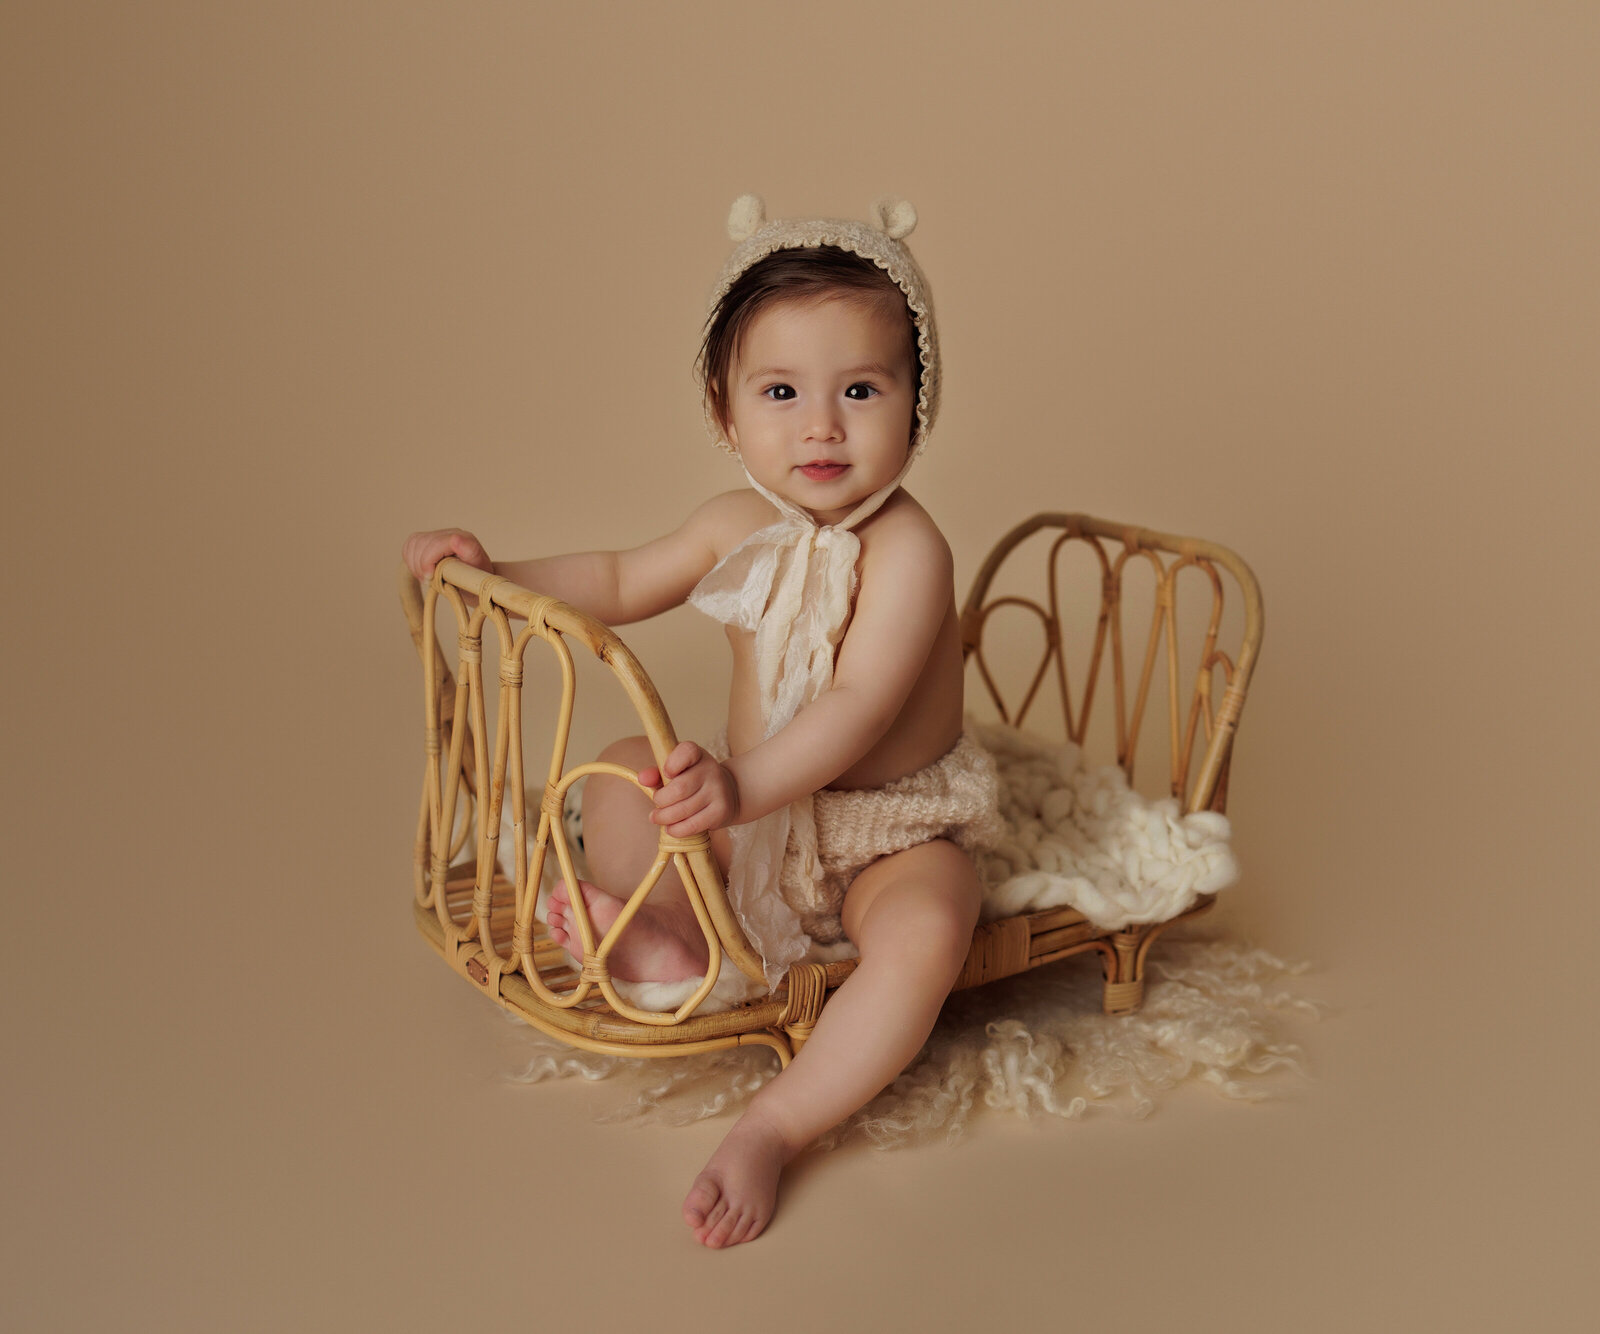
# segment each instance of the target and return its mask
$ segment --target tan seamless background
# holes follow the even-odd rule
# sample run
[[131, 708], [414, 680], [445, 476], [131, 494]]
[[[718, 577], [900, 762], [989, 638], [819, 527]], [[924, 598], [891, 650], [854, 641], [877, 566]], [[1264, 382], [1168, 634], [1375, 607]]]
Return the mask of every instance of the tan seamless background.
[[[1106, 1328], [1270, 1330], [1585, 1328], [1592, 1313], [1594, 576], [1600, 9], [1578, 4], [427, 5], [10, 5], [2, 48], [7, 585], [3, 1323], [10, 1329], [445, 1329], [480, 1313], [494, 1329], [550, 1314], [557, 1328]], [[837, 1154], [800, 1167], [768, 1238], [731, 1254], [700, 1253], [675, 1218], [682, 1191], [723, 1127], [625, 1133], [592, 1124], [603, 1087], [503, 1085], [515, 1042], [415, 938], [407, 907], [419, 689], [391, 589], [399, 538], [412, 527], [463, 523], [506, 556], [636, 541], [736, 478], [703, 440], [688, 366], [730, 199], [751, 188], [780, 211], [860, 212], [884, 190], [913, 199], [948, 356], [945, 415], [913, 488], [950, 534], [963, 580], [1004, 526], [1037, 508], [1078, 509], [1227, 542], [1253, 563], [1267, 596], [1266, 648], [1240, 738], [1230, 806], [1246, 877], [1216, 921], [1317, 969], [1298, 985], [1335, 1012], [1302, 1032], [1317, 1079], [1291, 1102], [1244, 1108], [1192, 1089], [1143, 1123], [1107, 1115], [1036, 1127], [990, 1117], [956, 1150]], [[630, 635], [689, 734], [717, 716], [716, 632], [683, 611]]]

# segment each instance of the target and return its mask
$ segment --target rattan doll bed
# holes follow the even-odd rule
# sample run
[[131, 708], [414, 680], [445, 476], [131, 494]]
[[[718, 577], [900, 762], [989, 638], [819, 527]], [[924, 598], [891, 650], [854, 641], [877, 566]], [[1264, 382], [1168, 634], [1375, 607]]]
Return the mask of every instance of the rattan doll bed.
[[[785, 1066], [809, 1034], [828, 996], [852, 971], [856, 961], [795, 964], [775, 992], [725, 1011], [701, 1012], [724, 956], [751, 980], [762, 981], [761, 964], [736, 922], [706, 835], [678, 840], [662, 830], [656, 861], [609, 932], [597, 939], [579, 894], [571, 902], [586, 949], [577, 971], [533, 915], [538, 889], [552, 849], [562, 877], [575, 876], [562, 816], [567, 788], [588, 773], [636, 776], [618, 765], [565, 764], [578, 685], [571, 640], [598, 657], [620, 683], [659, 762], [678, 740], [657, 691], [635, 656], [614, 632], [571, 606], [447, 558], [424, 589], [402, 568], [401, 599], [424, 667], [425, 776], [415, 841], [414, 916], [426, 941], [475, 988], [546, 1033], [581, 1048], [614, 1054], [669, 1055], [751, 1044], [770, 1046]], [[1170, 790], [1187, 812], [1225, 809], [1232, 745], [1262, 635], [1262, 604], [1254, 577], [1241, 559], [1221, 546], [1074, 514], [1038, 514], [1017, 526], [995, 546], [975, 578], [961, 615], [964, 653], [1003, 721], [1021, 724], [1053, 673], [1069, 740], [1082, 744], [1109, 649], [1116, 761], [1132, 777], [1142, 720], [1157, 677], [1162, 680], [1171, 763]], [[973, 986], [1079, 953], [1097, 951], [1103, 959], [1106, 1013], [1131, 1013], [1142, 1003], [1147, 953], [1166, 926], [1209, 909], [1212, 897], [1169, 921], [1108, 932], [1069, 907], [1028, 913], [979, 925], [957, 988]], [[622, 997], [607, 971], [607, 955], [670, 860], [678, 868], [710, 950], [710, 968], [698, 989], [671, 1012], [641, 1009]], [[524, 657], [535, 640], [555, 655], [562, 680], [558, 698], [537, 703], [554, 714], [554, 734], [542, 799], [534, 810], [524, 795]], [[1084, 543], [1097, 565], [1100, 599], [1075, 710], [1068, 659], [1082, 654], [1064, 631], [1059, 575], [1064, 548]], [[1038, 619], [1043, 649], [1019, 705], [1008, 709], [983, 648], [993, 612]], [[1042, 531], [1046, 541], [1043, 601], [1018, 595], [990, 596], [997, 573], [1026, 538]], [[1125, 664], [1125, 573], [1147, 561], [1150, 615], [1132, 696]], [[1242, 601], [1243, 627], [1231, 656], [1220, 645], [1226, 573]], [[483, 645], [485, 623], [496, 630], [497, 725], [488, 732]], [[1185, 569], [1211, 600], [1189, 619], [1178, 616], [1178, 576]], [[459, 681], [451, 673], [437, 634], [441, 604], [454, 613]], [[499, 848], [503, 804], [509, 801], [514, 848]], [[1215, 710], [1213, 682], [1220, 672], [1223, 689]], [[530, 818], [538, 822], [530, 848], [525, 832]], [[1185, 643], [1192, 666], [1179, 668]]]

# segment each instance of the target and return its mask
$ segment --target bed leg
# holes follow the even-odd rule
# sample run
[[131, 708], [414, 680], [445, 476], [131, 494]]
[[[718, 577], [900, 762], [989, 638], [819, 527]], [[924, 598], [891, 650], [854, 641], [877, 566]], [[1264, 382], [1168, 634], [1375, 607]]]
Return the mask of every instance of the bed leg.
[[787, 1036], [792, 1050], [797, 1055], [810, 1035], [826, 999], [827, 986], [826, 971], [820, 964], [799, 963], [792, 966], [787, 976], [788, 1000], [777, 1024]]
[[1141, 1008], [1144, 997], [1144, 978], [1139, 948], [1147, 931], [1139, 928], [1130, 928], [1114, 934], [1110, 939], [1112, 951], [1104, 951], [1106, 959], [1106, 979], [1104, 988], [1103, 1009], [1107, 1015], [1129, 1015]]

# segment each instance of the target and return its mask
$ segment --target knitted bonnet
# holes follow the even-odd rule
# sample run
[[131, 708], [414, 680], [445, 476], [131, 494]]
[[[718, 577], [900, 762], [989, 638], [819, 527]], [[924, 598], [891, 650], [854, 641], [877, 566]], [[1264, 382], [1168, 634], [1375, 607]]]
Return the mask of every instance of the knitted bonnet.
[[[933, 307], [926, 278], [903, 241], [917, 225], [916, 211], [908, 201], [890, 198], [881, 200], [872, 209], [876, 224], [828, 218], [766, 220], [764, 203], [757, 195], [745, 194], [733, 203], [726, 226], [731, 239], [738, 243], [724, 265], [710, 297], [709, 310], [713, 312], [737, 279], [756, 263], [779, 250], [830, 245], [862, 257], [883, 269], [904, 295], [915, 325], [921, 372], [916, 414], [918, 427], [910, 457], [921, 454], [937, 413], [940, 387], [940, 361]], [[712, 411], [706, 399], [706, 424], [717, 444], [727, 452], [734, 453]]]

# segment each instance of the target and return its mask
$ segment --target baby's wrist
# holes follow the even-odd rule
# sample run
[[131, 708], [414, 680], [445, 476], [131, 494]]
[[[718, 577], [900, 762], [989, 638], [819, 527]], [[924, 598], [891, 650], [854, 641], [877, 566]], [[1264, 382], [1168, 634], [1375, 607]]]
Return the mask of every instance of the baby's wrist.
[[727, 825], [743, 823], [741, 791], [738, 777], [730, 765], [725, 763], [720, 766], [725, 776], [728, 790], [727, 794], [730, 810]]
[[720, 766], [727, 779], [727, 795], [730, 811], [726, 824], [731, 825], [747, 823], [757, 817], [745, 814], [745, 791], [737, 767], [737, 756], [721, 763]]

